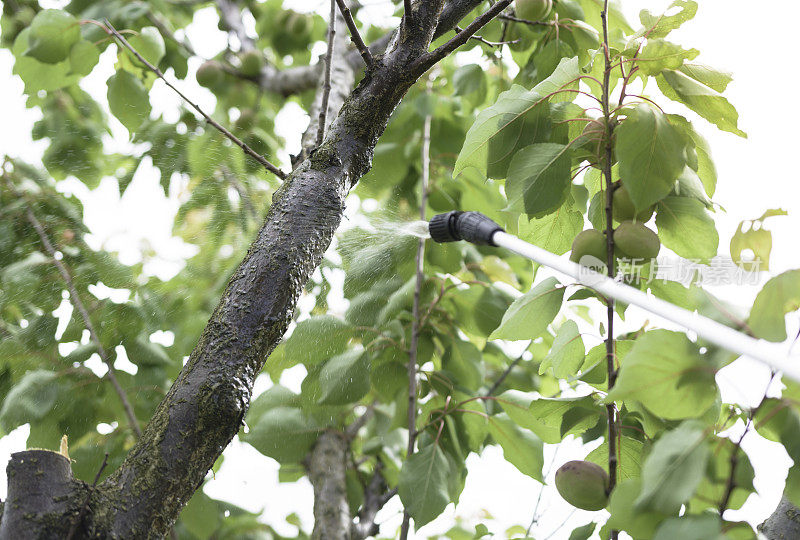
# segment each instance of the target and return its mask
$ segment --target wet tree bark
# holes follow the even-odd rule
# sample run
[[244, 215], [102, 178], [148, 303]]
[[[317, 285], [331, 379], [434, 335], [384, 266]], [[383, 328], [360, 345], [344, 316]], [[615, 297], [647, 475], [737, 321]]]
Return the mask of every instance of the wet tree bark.
[[[445, 9], [445, 0], [419, 0], [413, 4], [412, 26], [403, 26], [395, 36], [384, 40], [389, 46], [346, 99], [321, 145], [298, 165], [274, 196], [265, 221], [246, 256], [231, 279], [190, 358], [121, 466], [92, 492], [76, 538], [160, 538], [167, 534], [179, 513], [238, 430], [249, 404], [254, 380], [288, 326], [300, 292], [327, 249], [342, 217], [346, 194], [371, 166], [372, 152], [391, 115], [408, 89], [431, 65], [414, 62], [425, 56], [435, 33], [444, 33], [481, 2], [474, 0], [451, 0]], [[86, 501], [88, 486], [73, 479], [68, 460], [58, 454], [32, 450], [15, 454], [8, 465], [9, 497], [3, 507], [0, 538], [62, 538]]]
[[784, 496], [773, 514], [758, 527], [760, 533], [770, 540], [787, 540], [800, 538], [800, 509], [789, 502]]

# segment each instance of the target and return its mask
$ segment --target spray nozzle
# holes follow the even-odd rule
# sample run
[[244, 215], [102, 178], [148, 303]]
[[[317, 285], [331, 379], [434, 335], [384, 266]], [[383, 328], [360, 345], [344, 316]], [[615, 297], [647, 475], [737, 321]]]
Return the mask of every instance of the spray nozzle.
[[452, 211], [447, 213], [434, 216], [429, 222], [429, 231], [432, 239], [439, 243], [463, 240], [480, 245], [496, 245], [493, 241], [494, 233], [504, 230], [489, 218], [477, 212], [471, 212]]

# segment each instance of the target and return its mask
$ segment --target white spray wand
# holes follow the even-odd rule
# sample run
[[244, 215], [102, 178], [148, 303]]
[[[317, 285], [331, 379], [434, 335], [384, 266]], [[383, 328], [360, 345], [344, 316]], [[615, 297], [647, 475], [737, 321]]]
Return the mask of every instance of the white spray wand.
[[700, 337], [728, 351], [755, 359], [800, 383], [800, 357], [791, 355], [789, 345], [784, 343], [776, 343], [754, 338], [699, 314], [680, 307], [630, 286], [529, 243], [507, 233], [489, 218], [477, 212], [454, 212], [436, 215], [429, 223], [429, 231], [432, 239], [438, 243], [464, 240], [481, 245], [491, 245], [504, 248], [567, 276], [605, 296], [636, 306], [695, 332]]

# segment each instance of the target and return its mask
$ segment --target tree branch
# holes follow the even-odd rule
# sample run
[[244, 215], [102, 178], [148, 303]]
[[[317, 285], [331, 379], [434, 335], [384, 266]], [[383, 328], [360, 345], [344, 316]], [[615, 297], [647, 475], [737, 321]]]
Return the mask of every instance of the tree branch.
[[796, 538], [800, 538], [800, 509], [794, 505], [784, 496], [775, 510], [763, 523], [758, 526], [758, 531], [764, 535], [768, 540], [784, 540]]
[[143, 57], [128, 42], [111, 24], [107, 19], [104, 23], [108, 33], [113, 36], [126, 48], [143, 64], [160, 78], [171, 89], [202, 116], [210, 124], [231, 141], [242, 149], [245, 153], [253, 158], [257, 161], [268, 171], [282, 179], [286, 179], [286, 174], [258, 153], [203, 111], [197, 104], [192, 101], [166, 79], [162, 72]]
[[500, 12], [511, 4], [512, 0], [500, 0], [490, 7], [486, 12], [475, 19], [463, 30], [450, 40], [433, 51], [423, 56], [415, 62], [412, 68], [416, 72], [423, 73], [467, 42], [478, 30], [500, 14]]
[[386, 483], [382, 474], [383, 464], [379, 460], [376, 465], [369, 483], [366, 487], [364, 494], [364, 501], [358, 515], [358, 521], [353, 523], [351, 529], [351, 536], [350, 540], [362, 540], [372, 536], [376, 536], [379, 532], [379, 527], [375, 520], [377, 513], [396, 493], [396, 489], [387, 491]]
[[374, 60], [369, 49], [365, 44], [357, 28], [350, 10], [345, 3], [344, 0], [335, 0], [341, 12], [350, 34], [351, 40], [363, 59], [367, 67], [372, 67]]
[[[116, 377], [116, 370], [102, 343], [87, 311], [79, 295], [71, 275], [65, 264], [61, 261], [44, 228], [29, 206], [25, 210], [26, 219], [30, 222], [37, 234], [42, 244], [58, 271], [68, 290], [73, 308], [77, 311], [90, 335], [91, 340], [97, 348], [98, 354], [108, 370], [106, 375], [121, 403], [130, 425], [137, 437], [141, 436], [142, 432], [135, 415], [134, 410], [127, 396]], [[7, 184], [17, 197], [21, 197], [8, 180]]]

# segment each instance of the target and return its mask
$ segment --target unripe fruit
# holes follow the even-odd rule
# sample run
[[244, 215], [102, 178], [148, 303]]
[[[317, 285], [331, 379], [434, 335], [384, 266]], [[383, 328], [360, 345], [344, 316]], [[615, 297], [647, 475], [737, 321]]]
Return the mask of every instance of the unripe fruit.
[[53, 64], [64, 61], [68, 56], [70, 48], [80, 40], [80, 26], [76, 18], [64, 11], [56, 9], [47, 9], [38, 13], [31, 22], [28, 38], [28, 50], [24, 53], [43, 63]]
[[264, 60], [262, 54], [254, 50], [250, 50], [240, 55], [240, 72], [247, 77], [255, 77], [259, 75], [264, 64]]
[[514, 0], [516, 16], [523, 19], [533, 21], [538, 21], [547, 17], [552, 9], [552, 0]]
[[654, 205], [637, 213], [629, 193], [625, 186], [623, 184], [613, 192], [613, 217], [619, 222], [630, 221], [647, 222], [652, 217], [655, 207]]
[[571, 261], [588, 266], [595, 267], [598, 263], [593, 260], [584, 260], [583, 258], [588, 256], [592, 257], [604, 265], [607, 259], [607, 241], [605, 235], [601, 231], [594, 229], [588, 229], [578, 234], [575, 238], [572, 245], [572, 252], [570, 256]]
[[596, 511], [605, 508], [608, 502], [608, 486], [609, 480], [608, 475], [604, 469], [596, 464], [585, 461], [570, 461], [560, 467], [556, 473], [555, 478], [556, 488], [563, 499], [574, 507], [585, 510]]
[[652, 259], [658, 256], [660, 248], [660, 241], [656, 233], [649, 229], [640, 222], [627, 221], [622, 223], [615, 231], [613, 236], [615, 245], [619, 252], [619, 256], [623, 256], [630, 259]]
[[198, 84], [207, 88], [211, 88], [221, 83], [223, 79], [224, 75], [223, 69], [219, 63], [212, 60], [210, 60], [203, 63], [197, 70], [196, 77]]

